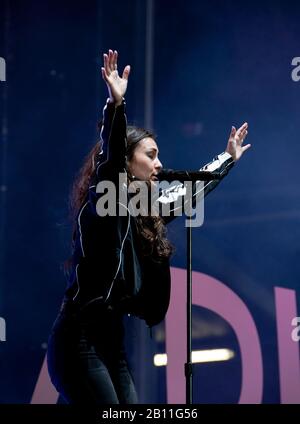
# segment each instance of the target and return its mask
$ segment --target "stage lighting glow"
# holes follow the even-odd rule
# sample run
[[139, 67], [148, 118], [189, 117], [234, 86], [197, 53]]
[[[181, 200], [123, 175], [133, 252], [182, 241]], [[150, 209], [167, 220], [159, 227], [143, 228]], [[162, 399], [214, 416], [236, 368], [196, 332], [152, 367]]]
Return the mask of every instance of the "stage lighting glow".
[[[227, 349], [211, 349], [209, 350], [202, 350], [192, 351], [192, 363], [204, 363], [209, 362], [226, 361], [232, 359], [235, 355], [234, 351]], [[163, 353], [164, 354], [158, 354], [154, 355], [154, 366], [167, 366], [167, 354]]]

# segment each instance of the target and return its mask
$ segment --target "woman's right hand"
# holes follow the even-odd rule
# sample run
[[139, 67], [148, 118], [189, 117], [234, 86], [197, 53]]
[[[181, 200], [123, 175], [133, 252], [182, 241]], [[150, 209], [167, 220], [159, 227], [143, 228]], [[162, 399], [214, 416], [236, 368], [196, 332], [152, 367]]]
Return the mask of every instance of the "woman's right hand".
[[115, 103], [117, 106], [121, 104], [124, 96], [127, 90], [128, 78], [130, 71], [130, 66], [128, 65], [125, 67], [123, 72], [122, 77], [119, 76], [117, 66], [118, 53], [115, 51], [109, 50], [108, 54], [103, 54], [104, 60], [104, 67], [101, 68], [103, 78], [107, 85], [109, 93], [110, 101]]

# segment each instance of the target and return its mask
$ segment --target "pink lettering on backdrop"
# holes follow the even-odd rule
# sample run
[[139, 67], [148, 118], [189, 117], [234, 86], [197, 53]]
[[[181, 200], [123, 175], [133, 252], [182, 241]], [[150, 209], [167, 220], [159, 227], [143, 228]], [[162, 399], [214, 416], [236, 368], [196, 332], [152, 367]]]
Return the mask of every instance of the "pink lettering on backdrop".
[[277, 329], [278, 346], [279, 368], [280, 388], [281, 403], [300, 403], [300, 367], [299, 344], [298, 342], [293, 341], [291, 333], [292, 333], [293, 328], [291, 324], [293, 318], [297, 316], [296, 293], [294, 290], [277, 287], [275, 287], [275, 297]]
[[43, 363], [42, 368], [39, 375], [31, 401], [31, 404], [56, 404], [59, 396], [57, 392], [52, 384], [48, 372], [47, 361], [45, 356]]
[[[236, 294], [221, 282], [210, 276], [193, 271], [193, 304], [209, 309], [218, 314], [229, 323], [235, 332], [240, 346], [242, 363], [242, 384], [239, 403], [260, 403], [262, 399], [263, 385], [263, 373], [262, 358], [259, 340], [255, 324], [246, 306]], [[167, 391], [168, 403], [185, 403], [185, 388], [184, 365], [186, 361], [186, 271], [182, 269], [172, 268], [172, 294], [170, 307], [166, 319], [166, 347], [168, 356], [167, 379]], [[275, 296], [277, 323], [281, 403], [300, 403], [300, 374], [299, 343], [292, 340], [291, 334], [292, 330], [291, 322], [293, 318], [297, 316], [296, 297], [296, 291], [275, 287]], [[58, 395], [50, 380], [47, 370], [46, 358], [45, 358], [30, 402], [34, 404], [43, 403], [57, 403]]]
[[[239, 403], [261, 403], [263, 391], [263, 369], [261, 348], [256, 327], [248, 308], [234, 292], [220, 281], [208, 275], [193, 271], [193, 304], [212, 310], [228, 322], [234, 330], [238, 340], [241, 354], [242, 370], [242, 385], [240, 394]], [[166, 349], [168, 357], [167, 376], [167, 397], [168, 403], [185, 403], [185, 388], [184, 365], [186, 361], [186, 275], [185, 269], [172, 268], [172, 291], [171, 302], [166, 319]]]

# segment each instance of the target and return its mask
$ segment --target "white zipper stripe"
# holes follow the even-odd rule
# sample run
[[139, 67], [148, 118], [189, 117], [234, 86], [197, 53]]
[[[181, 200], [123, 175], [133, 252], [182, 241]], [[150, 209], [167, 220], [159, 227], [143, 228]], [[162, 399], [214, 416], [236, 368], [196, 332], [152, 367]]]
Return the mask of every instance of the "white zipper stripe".
[[[109, 152], [109, 142], [110, 140], [113, 127], [113, 125], [116, 113], [116, 109], [115, 107], [113, 117], [112, 119], [110, 131], [108, 139], [108, 144], [107, 149]], [[108, 161], [108, 157], [106, 160], [106, 161], [100, 163], [97, 167], [96, 172], [97, 177], [98, 175], [98, 171], [101, 166]], [[104, 125], [103, 124], [100, 133], [100, 137], [102, 141], [102, 134], [104, 129]], [[107, 107], [107, 103], [104, 107], [103, 111], [103, 115], [104, 117], [104, 113]]]
[[115, 275], [114, 275], [112, 283], [105, 301], [107, 301], [110, 295], [115, 279], [116, 278], [120, 268], [122, 261], [122, 253], [125, 241], [127, 237], [129, 231], [130, 225], [130, 213], [128, 208], [123, 204], [119, 202], [117, 203], [120, 205], [121, 205], [127, 209], [128, 213], [128, 218], [127, 229], [125, 235], [121, 244], [120, 255], [119, 262]]
[[73, 298], [73, 302], [79, 293], [80, 289], [78, 274], [77, 270], [79, 265], [80, 264], [77, 264], [76, 269], [76, 277], [77, 285], [78, 287], [77, 292]]
[[88, 201], [87, 201], [82, 208], [78, 216], [78, 222], [80, 237], [80, 241], [83, 257], [85, 257], [85, 255], [83, 247], [83, 240], [81, 227], [81, 223], [80, 221], [81, 215], [85, 207], [88, 203]]

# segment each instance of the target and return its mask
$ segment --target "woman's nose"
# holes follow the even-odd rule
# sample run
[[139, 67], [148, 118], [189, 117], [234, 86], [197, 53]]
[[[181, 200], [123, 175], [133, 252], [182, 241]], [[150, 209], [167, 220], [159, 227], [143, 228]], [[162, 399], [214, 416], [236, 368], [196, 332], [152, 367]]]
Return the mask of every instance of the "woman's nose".
[[161, 170], [163, 166], [162, 165], [162, 164], [158, 158], [155, 165], [155, 168]]

